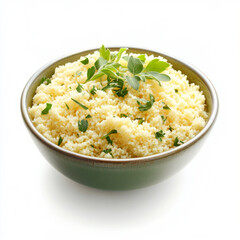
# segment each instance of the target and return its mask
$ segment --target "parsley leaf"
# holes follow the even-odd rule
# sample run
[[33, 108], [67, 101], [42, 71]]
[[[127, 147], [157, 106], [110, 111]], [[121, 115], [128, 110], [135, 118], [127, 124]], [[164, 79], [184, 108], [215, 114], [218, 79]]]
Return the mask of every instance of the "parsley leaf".
[[121, 48], [118, 53], [117, 56], [116, 62], [118, 62], [120, 59], [122, 55], [128, 48]]
[[76, 100], [72, 98], [71, 99], [71, 100], [78, 104], [80, 106], [84, 109], [87, 110], [89, 108], [85, 106]]
[[107, 60], [108, 62], [110, 58], [110, 50], [109, 49], [105, 49], [105, 47], [103, 44], [99, 51], [100, 52], [100, 56]]
[[120, 118], [124, 118], [122, 117], [126, 118], [129, 117], [125, 114], [122, 114], [121, 112], [120, 117]]
[[165, 133], [161, 130], [155, 133], [155, 138], [159, 140], [160, 141], [162, 141], [162, 139], [165, 135]]
[[81, 93], [83, 88], [83, 86], [82, 85], [78, 83], [78, 85], [76, 89], [79, 93]]
[[157, 72], [151, 71], [148, 72], [144, 74], [146, 78], [156, 80], [159, 84], [160, 87], [161, 85], [160, 81], [169, 81], [171, 80], [169, 76], [165, 74], [161, 74]]
[[51, 82], [50, 78], [42, 77], [41, 81], [40, 82], [41, 85], [43, 83], [46, 82], [46, 85], [50, 84]]
[[151, 94], [149, 94], [150, 100], [151, 101], [146, 101], [146, 104], [141, 104], [138, 100], [137, 102], [139, 106], [138, 109], [141, 111], [146, 111], [150, 109], [153, 105], [155, 101], [155, 99], [153, 95]]
[[100, 69], [99, 68], [107, 63], [107, 60], [102, 57], [99, 57], [97, 61], [96, 61], [94, 65], [95, 65], [96, 69]]
[[97, 90], [95, 86], [95, 84], [90, 91], [91, 94], [94, 95], [95, 95]]
[[89, 59], [87, 58], [86, 58], [80, 62], [83, 63], [85, 65], [89, 63]]
[[52, 105], [51, 103], [46, 103], [46, 108], [43, 110], [42, 110], [41, 114], [44, 115], [48, 114], [49, 110], [51, 109]]
[[169, 124], [169, 128], [168, 129], [172, 132], [174, 130]]
[[150, 61], [145, 69], [145, 73], [146, 72], [152, 71], [157, 72], [159, 73], [163, 71], [168, 67], [171, 65], [169, 64], [168, 63], [164, 61], [160, 61], [159, 59], [154, 59]]
[[178, 89], [174, 89], [176, 94], [177, 92], [178, 94]]
[[58, 145], [59, 146], [60, 146], [63, 140], [61, 136], [59, 136]]
[[128, 61], [128, 70], [135, 75], [136, 74], [140, 73], [143, 69], [143, 65], [140, 59], [139, 58], [135, 58], [132, 56], [131, 55]]
[[87, 74], [87, 81], [91, 79], [94, 74], [96, 69], [95, 66], [92, 66], [92, 67], [88, 69]]
[[83, 119], [80, 121], [79, 119], [78, 124], [79, 131], [83, 132], [87, 132], [86, 131], [88, 127], [88, 121], [84, 119]]
[[145, 62], [146, 58], [145, 54], [142, 54], [137, 57], [143, 62]]
[[138, 90], [139, 88], [139, 84], [140, 80], [141, 80], [139, 76], [134, 76], [132, 77], [126, 76], [126, 79], [129, 84], [133, 89]]
[[95, 148], [94, 145], [91, 144], [90, 146], [93, 148]]

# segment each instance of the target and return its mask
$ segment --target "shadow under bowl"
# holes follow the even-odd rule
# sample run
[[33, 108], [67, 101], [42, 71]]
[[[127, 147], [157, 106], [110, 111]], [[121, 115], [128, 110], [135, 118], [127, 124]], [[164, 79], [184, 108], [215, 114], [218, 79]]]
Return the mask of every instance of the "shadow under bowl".
[[[206, 97], [206, 103], [208, 115], [209, 115], [206, 126], [191, 140], [178, 147], [165, 152], [150, 156], [144, 157], [125, 159], [108, 159], [93, 157], [75, 153], [62, 148], [54, 144], [41, 135], [34, 126], [28, 114], [28, 109], [32, 104], [32, 99], [38, 86], [43, 76], [50, 77], [54, 74], [55, 68], [68, 62], [73, 62], [86, 55], [91, 54], [98, 49], [84, 51], [55, 60], [39, 69], [30, 79], [24, 88], [21, 99], [21, 110], [23, 119], [32, 138], [42, 154], [47, 159], [49, 163], [66, 176], [77, 182], [96, 188], [116, 190], [133, 189], [148, 186], [159, 182], [171, 176], [176, 173], [192, 160], [199, 150], [210, 131], [216, 119], [218, 111], [218, 98], [215, 90], [212, 84], [206, 76], [193, 66], [173, 57], [157, 52], [149, 50], [136, 48], [128, 48], [128, 53], [145, 53], [149, 55], [160, 56], [164, 57], [168, 62], [172, 64], [174, 69], [179, 70], [188, 77], [189, 82], [200, 86], [200, 89]], [[110, 48], [111, 51], [118, 51], [119, 47]]]

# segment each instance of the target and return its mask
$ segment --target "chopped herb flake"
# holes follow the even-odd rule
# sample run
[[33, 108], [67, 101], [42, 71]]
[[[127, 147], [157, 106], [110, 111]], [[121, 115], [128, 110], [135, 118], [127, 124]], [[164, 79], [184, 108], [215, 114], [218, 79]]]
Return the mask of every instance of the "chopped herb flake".
[[70, 99], [72, 100], [84, 109], [87, 110], [89, 108], [85, 106], [76, 100], [72, 98]]
[[135, 120], [138, 120], [138, 124], [141, 125], [145, 120], [142, 118], [135, 118]]
[[159, 140], [160, 141], [162, 141], [162, 139], [165, 135], [165, 133], [161, 130], [155, 133], [155, 138]]
[[[174, 141], [174, 146], [177, 146], [175, 147], [179, 146], [185, 142], [179, 140], [177, 136]], [[181, 144], [180, 145], [180, 143], [181, 143]]]
[[91, 118], [93, 117], [89, 114], [84, 118], [89, 119], [87, 118]]
[[94, 95], [96, 94], [97, 89], [95, 87], [94, 85], [90, 91], [91, 94]]
[[167, 117], [165, 117], [162, 115], [161, 114], [162, 123], [164, 124], [167, 119]]
[[42, 77], [42, 80], [41, 78], [40, 84], [45, 83], [46, 83], [46, 85], [50, 84], [51, 82], [50, 78]]
[[166, 105], [163, 106], [163, 109], [167, 110], [171, 110], [171, 109], [166, 103], [162, 102], [162, 103]]
[[69, 111], [69, 107], [66, 102], [65, 105]]
[[83, 63], [85, 65], [87, 65], [89, 63], [89, 59], [87, 58], [86, 58], [80, 62]]
[[90, 146], [93, 148], [95, 148], [94, 145], [91, 144]]
[[174, 130], [169, 124], [169, 128], [168, 129], [172, 132]]
[[46, 103], [46, 108], [43, 110], [42, 110], [41, 114], [44, 115], [48, 114], [49, 110], [51, 109], [52, 105], [51, 103]]
[[141, 111], [146, 111], [150, 109], [153, 105], [155, 101], [155, 99], [153, 95], [151, 94], [149, 94], [150, 100], [151, 101], [146, 101], [146, 102], [145, 104], [141, 104], [138, 100], [137, 102], [139, 106], [138, 109]]
[[110, 153], [109, 154], [113, 157], [111, 158], [114, 158], [112, 152], [111, 154], [112, 150], [113, 149], [106, 149], [101, 152], [104, 152], [106, 154]]
[[176, 93], [178, 93], [178, 89], [174, 89]]
[[63, 140], [61, 136], [59, 136], [58, 145], [59, 146], [60, 146]]
[[83, 88], [83, 86], [82, 85], [78, 83], [78, 85], [76, 89], [79, 93], [81, 93]]
[[129, 117], [125, 114], [122, 114], [121, 112], [120, 117], [120, 118], [124, 118], [122, 117], [126, 118]]
[[79, 131], [83, 132], [87, 132], [86, 131], [88, 127], [88, 121], [84, 119], [83, 119], [80, 121], [79, 119], [78, 124]]
[[118, 133], [117, 132], [117, 131], [118, 130], [114, 129], [112, 130], [107, 134], [100, 138], [104, 139], [105, 138], [108, 142], [108, 143], [112, 145], [112, 141], [109, 136], [109, 135], [114, 134]]

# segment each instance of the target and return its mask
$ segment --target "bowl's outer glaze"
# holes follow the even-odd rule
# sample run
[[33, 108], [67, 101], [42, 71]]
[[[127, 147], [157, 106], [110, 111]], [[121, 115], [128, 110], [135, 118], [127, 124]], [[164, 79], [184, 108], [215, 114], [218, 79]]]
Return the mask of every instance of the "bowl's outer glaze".
[[[51, 164], [62, 173], [68, 177], [80, 183], [97, 188], [117, 190], [139, 188], [154, 184], [171, 176], [184, 167], [195, 155], [199, 150], [207, 136], [216, 118], [218, 110], [218, 101], [216, 93], [213, 87], [207, 78], [199, 71], [195, 68], [181, 61], [167, 55], [143, 49], [129, 48], [128, 52], [153, 54], [156, 56], [162, 56], [172, 64], [175, 69], [180, 70], [188, 76], [188, 80], [199, 85], [206, 98], [207, 109], [209, 116], [208, 122], [206, 126], [200, 133], [187, 143], [177, 148], [164, 153], [143, 158], [129, 159], [126, 160], [122, 159], [110, 160], [108, 159], [94, 158], [70, 152], [59, 147], [50, 142], [41, 135], [36, 129], [32, 123], [28, 115], [27, 110], [32, 103], [32, 98], [38, 85], [43, 76], [51, 77], [54, 72], [55, 68], [68, 62], [72, 62], [89, 53], [93, 53], [96, 49], [86, 51], [65, 57], [59, 60], [53, 62], [45, 66], [33, 75], [27, 84], [23, 92], [21, 102], [21, 109], [24, 121], [33, 139], [40, 151]], [[120, 48], [109, 48], [113, 51]]]

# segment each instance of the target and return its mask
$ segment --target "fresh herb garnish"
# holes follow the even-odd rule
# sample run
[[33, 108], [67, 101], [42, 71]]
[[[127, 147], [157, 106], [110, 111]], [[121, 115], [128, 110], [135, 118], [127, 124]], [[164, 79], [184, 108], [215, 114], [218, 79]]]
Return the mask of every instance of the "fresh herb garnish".
[[139, 58], [135, 58], [132, 56], [131, 55], [128, 61], [128, 69], [131, 73], [135, 75], [135, 74], [139, 74], [143, 69], [143, 65], [140, 59]]
[[[177, 146], [175, 147], [179, 146], [185, 142], [179, 140], [177, 136], [174, 141], [174, 146]], [[181, 144], [180, 145], [180, 143], [181, 143]]]
[[65, 105], [69, 111], [69, 107], [66, 102]]
[[90, 146], [93, 148], [95, 148], [94, 145], [91, 144]]
[[103, 44], [99, 51], [100, 52], [100, 56], [104, 58], [105, 60], [109, 61], [110, 57], [110, 50], [109, 49], [105, 49], [105, 47]]
[[63, 140], [61, 136], [59, 136], [58, 145], [59, 146], [60, 146]]
[[169, 124], [169, 128], [168, 129], [172, 132], [174, 130]]
[[52, 105], [51, 103], [46, 103], [46, 108], [43, 110], [42, 110], [41, 114], [44, 115], [48, 114], [49, 110], [51, 109]]
[[161, 61], [158, 59], [154, 59], [150, 61], [145, 69], [145, 73], [146, 72], [152, 71], [160, 73], [166, 69], [166, 68], [170, 66], [171, 65], [166, 62], [162, 61]]
[[83, 132], [87, 132], [86, 131], [88, 127], [88, 121], [84, 119], [83, 119], [80, 121], [79, 119], [78, 124], [79, 131]]
[[174, 89], [176, 94], [177, 92], [178, 94], [178, 89]]
[[118, 53], [117, 56], [116, 62], [118, 62], [120, 59], [122, 55], [127, 49], [128, 48], [121, 48]]
[[83, 88], [83, 86], [82, 85], [78, 83], [78, 85], [76, 89], [79, 93], [81, 93]]
[[120, 118], [124, 118], [122, 117], [126, 118], [129, 117], [125, 114], [122, 114], [121, 112], [120, 117]]
[[114, 157], [112, 153], [112, 149], [106, 149], [101, 152], [103, 152], [107, 154], [109, 153], [112, 157], [113, 159]]
[[112, 141], [109, 136], [109, 135], [114, 134], [118, 133], [117, 132], [117, 131], [118, 130], [114, 129], [112, 130], [108, 133], [102, 137], [100, 138], [104, 139], [105, 138], [108, 142], [108, 143], [112, 145]]
[[84, 118], [89, 119], [87, 118], [91, 118], [93, 117], [89, 114]]
[[40, 84], [45, 83], [46, 81], [46, 85], [50, 84], [51, 82], [50, 78], [42, 77], [41, 82], [40, 80]]
[[87, 65], [89, 63], [89, 59], [86, 57], [85, 59], [80, 62], [83, 63], [85, 65]]
[[94, 95], [95, 95], [97, 90], [95, 86], [94, 85], [90, 91], [91, 94]]
[[102, 57], [99, 57], [97, 61], [96, 61], [94, 65], [95, 65], [96, 69], [98, 69], [102, 66], [105, 65], [108, 61]]
[[145, 99], [146, 103], [145, 104], [141, 104], [137, 99], [138, 106], [139, 105], [138, 109], [141, 111], [146, 111], [150, 109], [153, 105], [155, 101], [155, 99], [153, 95], [151, 94], [149, 94], [150, 100], [151, 101], [146, 101]]
[[164, 130], [161, 130], [155, 133], [155, 138], [159, 140], [160, 141], [162, 141], [162, 139], [165, 135], [166, 134], [162, 131]]
[[165, 117], [162, 115], [161, 114], [162, 123], [164, 124], [167, 119], [167, 117]]
[[139, 88], [139, 84], [140, 80], [141, 80], [139, 76], [134, 76], [132, 77], [126, 76], [126, 79], [129, 84], [133, 89], [138, 90]]
[[87, 80], [85, 81], [89, 81], [92, 77], [94, 74], [96, 70], [95, 66], [93, 66], [87, 70]]
[[142, 54], [137, 57], [143, 62], [145, 62], [146, 58], [145, 54]]
[[150, 79], [156, 80], [158, 83], [160, 87], [161, 85], [160, 81], [170, 81], [170, 77], [169, 76], [165, 74], [161, 74], [157, 72], [151, 71], [144, 73], [144, 77]]
[[166, 105], [163, 106], [163, 109], [167, 110], [171, 110], [171, 109], [166, 103], [162, 102], [162, 103]]
[[142, 118], [135, 118], [135, 120], [138, 120], [138, 124], [141, 125], [145, 120]]
[[84, 109], [87, 110], [89, 108], [85, 106], [76, 100], [72, 98], [70, 99], [72, 100]]

